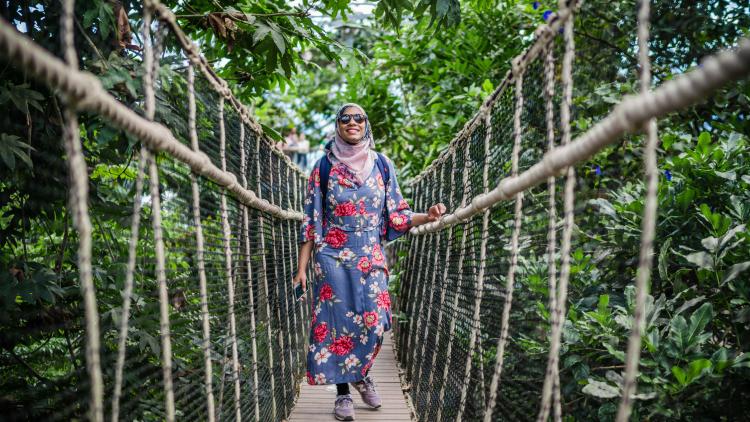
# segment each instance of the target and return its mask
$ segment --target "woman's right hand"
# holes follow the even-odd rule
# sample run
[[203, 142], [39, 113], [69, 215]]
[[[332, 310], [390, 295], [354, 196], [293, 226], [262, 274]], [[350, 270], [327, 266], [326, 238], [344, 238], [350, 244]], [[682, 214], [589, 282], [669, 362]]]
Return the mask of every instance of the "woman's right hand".
[[301, 283], [303, 291], [306, 291], [307, 287], [306, 285], [307, 281], [307, 274], [303, 271], [298, 271], [297, 275], [293, 278], [294, 285], [296, 286], [296, 284]]

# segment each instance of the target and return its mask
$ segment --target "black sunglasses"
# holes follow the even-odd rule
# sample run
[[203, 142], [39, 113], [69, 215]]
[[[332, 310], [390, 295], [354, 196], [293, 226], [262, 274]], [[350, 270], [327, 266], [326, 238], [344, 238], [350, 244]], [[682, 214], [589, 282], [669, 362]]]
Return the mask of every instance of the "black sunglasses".
[[362, 114], [342, 114], [338, 119], [340, 123], [347, 124], [353, 119], [356, 123], [362, 123], [362, 122], [367, 120], [367, 116]]

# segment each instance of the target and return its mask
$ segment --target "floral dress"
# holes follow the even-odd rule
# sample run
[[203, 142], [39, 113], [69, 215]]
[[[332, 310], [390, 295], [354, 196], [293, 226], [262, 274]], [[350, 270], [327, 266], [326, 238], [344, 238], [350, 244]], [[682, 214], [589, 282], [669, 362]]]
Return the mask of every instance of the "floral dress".
[[[381, 347], [384, 333], [391, 328], [391, 301], [388, 291], [388, 272], [381, 243], [384, 238], [394, 239], [405, 233], [411, 226], [412, 212], [403, 197], [397, 183], [392, 161], [386, 160], [391, 173], [387, 190], [377, 165], [360, 186], [355, 182], [352, 173], [344, 164], [335, 163], [331, 168], [328, 184], [325, 218], [320, 183], [320, 159], [316, 164], [309, 179], [304, 207], [305, 216], [301, 228], [303, 241], [313, 240], [315, 245], [313, 300], [309, 348], [307, 359], [307, 379], [310, 384], [334, 384], [360, 381], [371, 366]], [[383, 223], [385, 202], [388, 224]]]

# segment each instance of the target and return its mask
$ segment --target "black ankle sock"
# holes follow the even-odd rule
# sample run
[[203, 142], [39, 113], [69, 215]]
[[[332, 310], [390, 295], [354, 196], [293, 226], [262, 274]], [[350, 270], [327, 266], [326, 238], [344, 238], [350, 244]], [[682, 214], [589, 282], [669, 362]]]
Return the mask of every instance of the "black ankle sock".
[[350, 394], [349, 384], [347, 383], [339, 383], [341, 384], [336, 384], [337, 390], [337, 395], [343, 395]]

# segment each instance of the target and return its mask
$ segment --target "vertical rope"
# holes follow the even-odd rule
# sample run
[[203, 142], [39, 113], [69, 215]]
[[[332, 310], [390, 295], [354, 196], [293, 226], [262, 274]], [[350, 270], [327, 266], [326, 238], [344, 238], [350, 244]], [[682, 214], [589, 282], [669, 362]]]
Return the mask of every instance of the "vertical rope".
[[[506, 280], [506, 293], [501, 320], [501, 331], [496, 351], [496, 361], [494, 373], [490, 386], [490, 396], [485, 410], [484, 421], [488, 422], [492, 419], [492, 415], [496, 404], [497, 394], [502, 373], [505, 349], [509, 328], [509, 321], [512, 302], [519, 250], [518, 246], [523, 212], [523, 192], [518, 192], [515, 199], [515, 212], [514, 229], [512, 234], [510, 264]], [[518, 172], [522, 135], [521, 118], [524, 105], [523, 89], [524, 69], [516, 67], [514, 71], [516, 103], [514, 113], [514, 145], [512, 155], [512, 177], [517, 176]]]
[[[192, 191], [192, 203], [193, 223], [195, 228], [196, 242], [196, 261], [199, 280], [202, 332], [202, 341], [201, 346], [204, 357], [204, 384], [206, 397], [207, 415], [209, 422], [215, 422], [215, 406], [213, 390], [213, 372], [211, 356], [210, 319], [208, 304], [207, 279], [206, 275], [204, 253], [205, 248], [200, 209], [200, 193], [198, 176], [192, 171], [190, 176]], [[189, 107], [188, 126], [191, 142], [191, 146], [194, 151], [199, 151], [199, 143], [196, 125], [196, 108], [194, 84], [194, 71], [193, 64], [189, 62], [188, 71], [188, 97]]]
[[[297, 230], [295, 228], [296, 224], [292, 224], [292, 220], [286, 220], [287, 230], [286, 240], [289, 253], [289, 271], [286, 278], [289, 288], [286, 296], [291, 303], [292, 312], [294, 324], [293, 331], [295, 342], [294, 352], [296, 357], [294, 361], [294, 369], [301, 363], [300, 349], [304, 346], [302, 336], [300, 336], [302, 317], [299, 307], [299, 302], [295, 300], [293, 278], [296, 259], [296, 234]], [[285, 186], [292, 189], [285, 192], [289, 209], [297, 209], [295, 201], [296, 195], [296, 177], [292, 174], [289, 166], [285, 165]], [[294, 387], [296, 380], [294, 378], [292, 386]], [[293, 371], [292, 377], [296, 376]]]
[[[410, 237], [409, 254], [406, 269], [406, 273], [409, 277], [405, 285], [407, 294], [403, 296], [403, 299], [399, 301], [399, 309], [407, 315], [407, 319], [405, 332], [401, 332], [399, 352], [401, 362], [405, 364], [406, 371], [410, 373], [410, 369], [407, 363], [409, 341], [414, 324], [412, 318], [415, 306], [415, 296], [417, 288], [415, 278], [417, 272], [415, 266], [417, 259], [417, 252], [421, 239], [418, 235], [417, 237]], [[414, 204], [416, 209], [420, 209], [422, 205], [421, 202], [421, 193], [422, 183], [420, 182], [414, 188]], [[384, 224], [389, 224], [385, 221]]]
[[[459, 296], [462, 288], [463, 274], [468, 229], [465, 225], [462, 229], [461, 245], [460, 249], [457, 273], [457, 284], [456, 293], [451, 307], [452, 311], [448, 335], [448, 344], [446, 352], [446, 362], [450, 362], [452, 353], [454, 337], [458, 312]], [[469, 196], [469, 168], [470, 152], [469, 143], [467, 142], [464, 150], [462, 184], [464, 188], [460, 207], [466, 206]], [[443, 374], [442, 381], [437, 403], [432, 404], [438, 408], [436, 420], [439, 422], [442, 421], [442, 414], [445, 397], [450, 365], [446, 364], [443, 368]]]
[[[272, 322], [272, 318], [268, 282], [265, 236], [264, 225], [264, 217], [262, 212], [260, 212], [258, 225], [260, 230], [261, 256], [261, 262], [263, 270], [262, 276], [263, 280], [264, 291], [266, 298], [266, 310], [267, 322], [266, 324], [269, 359], [268, 366], [270, 374], [270, 394], [272, 402], [272, 420], [278, 420], [277, 413], [277, 405], [275, 391], [274, 356], [273, 349]], [[262, 199], [262, 190], [260, 164], [261, 163], [260, 152], [260, 136], [256, 137], [256, 144], [255, 148], [256, 154], [256, 181], [258, 198]]]
[[[414, 347], [419, 327], [419, 317], [424, 301], [424, 287], [422, 278], [419, 271], [423, 266], [424, 250], [427, 236], [419, 236], [416, 255], [419, 259], [419, 263], [415, 268], [416, 270], [413, 275], [417, 277], [414, 283], [414, 297], [410, 299], [411, 310], [408, 315], [410, 319], [409, 328], [409, 335], [405, 349], [405, 351], [410, 351]], [[414, 362], [413, 357], [406, 360], [406, 366], [413, 389], [415, 388], [418, 381], [413, 378], [414, 373], [413, 368]], [[425, 206], [425, 199], [424, 186], [420, 191], [420, 197], [421, 207]], [[418, 295], [420, 284], [422, 288], [422, 294]], [[427, 182], [427, 178], [425, 178], [425, 185]], [[419, 300], [419, 306], [417, 303]]]
[[[439, 248], [442, 231], [438, 231], [434, 236], [434, 246], [428, 253], [428, 263], [429, 261], [429, 253], [433, 253], [434, 257], [431, 267], [432, 271], [432, 276], [428, 286], [426, 279], [423, 285], [423, 296], [428, 295], [424, 321], [424, 326], [421, 343], [421, 347], [414, 347], [412, 362], [418, 362], [414, 378], [417, 382], [414, 386], [421, 386], [420, 378], [423, 376], [422, 371], [422, 367], [426, 360], [416, 358], [419, 356], [425, 356], [425, 351], [426, 345], [429, 335], [429, 329], [431, 318], [437, 273], [437, 269], [439, 257]], [[445, 167], [441, 165], [436, 168], [436, 174], [435, 183], [432, 184], [431, 195], [431, 202], [435, 203], [434, 189], [436, 183], [438, 186], [437, 200], [442, 197], [442, 173]], [[421, 391], [415, 390], [415, 399], [417, 399]]]
[[[442, 331], [441, 326], [443, 318], [446, 292], [450, 287], [446, 285], [442, 286], [438, 311], [438, 317], [435, 332], [435, 348], [439, 350]], [[455, 230], [452, 228], [448, 234], [446, 254], [446, 260], [441, 279], [445, 283], [449, 278], [449, 261], [453, 244]], [[451, 201], [455, 192], [455, 180], [456, 150], [451, 150], [450, 191], [449, 197]], [[436, 370], [435, 367], [438, 353], [433, 353], [431, 361], [429, 377], [427, 385], [431, 391], [434, 387], [433, 383]], [[429, 407], [431, 397], [429, 397], [427, 402]], [[424, 345], [422, 355], [424, 357]], [[448, 206], [453, 206], [450, 202]]]
[[[155, 156], [149, 153], [149, 176], [152, 205], [152, 223], [154, 234], [154, 243], [156, 263], [156, 277], [158, 284], [160, 312], [160, 329], [163, 377], [165, 396], [165, 417], [168, 422], [173, 422], [175, 417], [174, 397], [172, 375], [172, 357], [169, 312], [169, 301], [165, 267], [165, 251], [162, 228], [159, 180], [159, 174]], [[143, 41], [143, 78], [145, 101], [145, 112], [147, 120], [153, 120], [155, 112], [155, 98], [153, 85], [154, 81], [153, 53], [151, 40], [150, 27], [152, 19], [151, 3], [147, 1], [144, 8]]]
[[[68, 201], [72, 216], [74, 226], [78, 233], [79, 241], [77, 250], [79, 279], [84, 309], [86, 329], [86, 366], [89, 377], [90, 388], [89, 407], [89, 418], [96, 422], [103, 421], [103, 385], [100, 358], [100, 331], [95, 288], [92, 275], [92, 231], [88, 207], [88, 177], [86, 164], [79, 135], [78, 117], [72, 103], [73, 99], [65, 99], [63, 110], [64, 121], [63, 136], [68, 166], [70, 184]], [[78, 69], [78, 62], [74, 42], [73, 18], [74, 14], [74, 0], [64, 0], [61, 18], [61, 42], [67, 64], [72, 69]]]
[[[489, 229], [490, 208], [483, 210], [482, 223], [482, 236], [480, 246], [480, 263], [477, 277], [476, 294], [473, 312], [472, 327], [469, 342], [469, 350], [467, 355], [464, 373], [464, 380], [466, 380], [462, 386], [457, 421], [461, 421], [465, 408], [469, 383], [468, 381], [471, 371], [472, 362], [477, 340], [477, 332], [479, 328], [480, 320], [480, 313], [484, 290], [484, 280], [486, 265], [486, 261], [487, 243], [489, 238], [488, 227]], [[491, 116], [492, 112], [491, 108], [485, 110], [485, 126], [486, 130], [484, 142], [483, 163], [483, 176], [482, 185], [483, 193], [487, 193], [489, 189], [489, 146], [491, 138], [492, 128]]]
[[[234, 382], [235, 402], [235, 416], [237, 421], [242, 420], [241, 409], [241, 395], [238, 352], [236, 330], [235, 301], [234, 278], [234, 272], [231, 245], [231, 231], [228, 214], [226, 195], [226, 190], [222, 189], [221, 196], [221, 212], [225, 261], [225, 267], [227, 282], [228, 306], [232, 356], [232, 374]], [[219, 96], [219, 122], [220, 156], [222, 171], [226, 171], [226, 141], [224, 115], [224, 96]]]
[[[242, 215], [244, 240], [245, 263], [247, 270], [248, 303], [251, 331], [252, 370], [253, 376], [254, 420], [260, 421], [259, 395], [258, 359], [257, 340], [257, 330], [255, 312], [255, 301], [252, 281], [253, 275], [251, 255], [249, 223], [249, 211], [247, 206], [242, 204]], [[240, 165], [241, 181], [243, 188], [248, 189], [247, 174], [247, 161], [245, 145], [245, 124], [240, 121]]]
[[[617, 417], [617, 422], [625, 422], [629, 419], [632, 409], [633, 396], [636, 392], [637, 375], [641, 350], [641, 338], [644, 328], [645, 308], [646, 296], [648, 292], [653, 258], [653, 245], [657, 215], [658, 197], [657, 198], [658, 177], [656, 149], [658, 145], [657, 124], [656, 119], [650, 119], [646, 124], [646, 132], [647, 142], [644, 150], [645, 182], [647, 187], [642, 224], [642, 230], [639, 261], [639, 265], [636, 278], [636, 292], [633, 324], [628, 343], [622, 397], [619, 407]], [[641, 67], [640, 82], [640, 88], [643, 93], [650, 91], [651, 81], [651, 74], [648, 43], [649, 39], [649, 26], [650, 4], [649, 0], [641, 0], [638, 15], [638, 28], [639, 62]]]
[[[292, 322], [289, 317], [290, 308], [289, 303], [290, 298], [288, 287], [292, 283], [290, 274], [291, 269], [287, 272], [286, 245], [290, 237], [287, 231], [289, 225], [288, 221], [279, 221], [280, 236], [279, 241], [281, 253], [282, 273], [281, 278], [277, 277], [277, 293], [282, 285], [284, 291], [279, 293], [279, 310], [281, 305], [281, 298], [283, 298], [284, 310], [284, 318], [286, 322], [287, 346], [289, 357], [289, 367], [290, 385], [293, 390], [295, 384], [294, 367], [295, 364], [294, 353], [297, 343], [297, 332], [292, 327]], [[286, 181], [282, 181], [281, 162], [277, 161], [277, 168], [278, 186], [284, 186]], [[278, 204], [283, 206], [282, 193], [282, 189], [279, 188]], [[292, 340], [292, 330], [294, 333], [294, 343]], [[296, 320], [296, 314], [293, 314], [293, 320]], [[291, 307], [293, 313], [294, 306]]]
[[[548, 366], [548, 372], [559, 365], [559, 357], [560, 339], [565, 319], [567, 298], [568, 283], [570, 274], [570, 257], [572, 230], [574, 221], [575, 184], [576, 182], [575, 169], [571, 166], [566, 169], [566, 180], [564, 188], [564, 213], [563, 228], [560, 252], [561, 260], [560, 276], [558, 281], [556, 307], [554, 311], [555, 315], [550, 317], [552, 322]], [[564, 35], [565, 49], [563, 58], [561, 79], [562, 85], [562, 99], [560, 109], [560, 121], [562, 145], [568, 145], [571, 140], [570, 109], [572, 102], [572, 89], [573, 85], [572, 72], [573, 59], [575, 55], [574, 32], [574, 21], [572, 15], [564, 24]], [[558, 421], [558, 412], [559, 403], [555, 401], [555, 417]]]
[[[275, 283], [276, 302], [275, 307], [277, 320], [279, 325], [278, 334], [278, 341], [280, 349], [280, 357], [282, 385], [284, 402], [283, 417], [287, 416], [289, 410], [287, 400], [287, 386], [283, 379], [286, 378], [286, 359], [284, 353], [285, 348], [284, 339], [284, 332], [281, 314], [281, 294], [279, 289], [280, 279], [277, 264], [279, 261], [277, 251], [279, 243], [276, 233], [276, 227], [278, 220], [274, 219], [271, 223], [271, 233], [274, 277]], [[268, 172], [270, 178], [269, 183], [270, 188], [271, 202], [275, 201], [273, 192], [274, 182], [274, 176], [273, 171], [274, 163], [279, 158], [274, 156], [269, 163], [271, 171]]]
[[118, 350], [115, 371], [115, 377], [111, 410], [111, 422], [117, 422], [119, 417], [119, 406], [121, 394], [123, 374], [129, 325], [129, 320], [134, 281], [134, 277], [139, 236], [141, 205], [145, 172], [148, 154], [146, 148], [141, 146], [135, 185], [135, 192], [133, 204], [133, 217], [131, 221], [131, 233], [128, 248], [128, 257], [123, 294], [123, 301], [118, 342]]
[[[549, 177], [547, 181], [549, 198], [548, 207], [548, 245], [547, 249], [549, 292], [549, 307], [551, 327], [557, 325], [557, 274], [555, 254], [556, 250], [556, 225], [557, 219], [555, 193], [556, 192], [555, 177]], [[545, 378], [543, 386], [541, 407], [537, 418], [537, 422], [544, 422], [548, 420], [551, 404], [554, 400], [555, 409], [559, 409], [559, 382], [558, 353], [553, 353], [550, 347]], [[554, 96], [554, 63], [553, 50], [554, 40], [547, 45], [544, 64], [545, 70], [545, 98], [548, 151], [553, 151], [555, 135], [553, 102]], [[555, 420], [560, 421], [561, 416], [556, 410]]]

